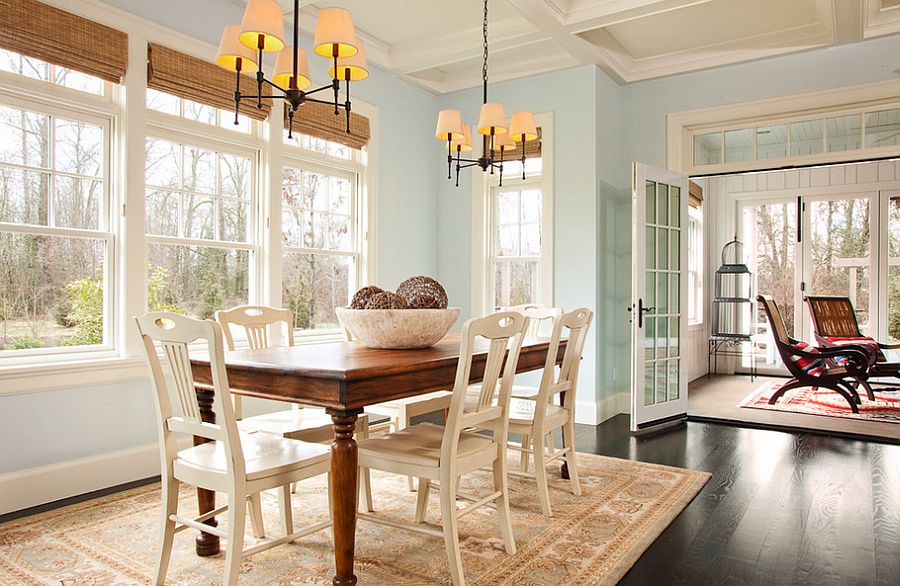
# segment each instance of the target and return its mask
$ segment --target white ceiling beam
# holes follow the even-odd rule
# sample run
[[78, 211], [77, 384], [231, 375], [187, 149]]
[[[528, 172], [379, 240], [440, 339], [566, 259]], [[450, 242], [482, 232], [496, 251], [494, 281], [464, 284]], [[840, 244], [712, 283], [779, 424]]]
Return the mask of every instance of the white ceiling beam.
[[835, 44], [843, 44], [857, 42], [863, 40], [864, 36], [864, 14], [865, 8], [863, 0], [829, 0], [831, 3]]
[[561, 21], [570, 33], [576, 33], [605, 27], [624, 22], [710, 2], [712, 0], [601, 0], [584, 0], [573, 2]]
[[568, 32], [559, 18], [558, 7], [549, 3], [545, 0], [507, 0], [509, 4], [518, 10], [520, 14], [563, 48], [580, 64], [591, 64], [605, 66], [604, 62], [596, 48], [588, 42]]

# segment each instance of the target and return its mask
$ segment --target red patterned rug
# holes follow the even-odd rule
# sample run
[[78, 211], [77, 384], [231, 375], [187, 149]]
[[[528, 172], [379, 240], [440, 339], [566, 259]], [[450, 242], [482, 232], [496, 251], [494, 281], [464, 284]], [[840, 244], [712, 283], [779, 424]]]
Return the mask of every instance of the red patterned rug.
[[804, 387], [788, 391], [773, 405], [768, 404], [769, 398], [784, 384], [784, 382], [768, 383], [752, 393], [739, 403], [739, 407], [755, 408], [807, 414], [894, 423], [900, 423], [900, 391], [875, 391], [875, 401], [870, 401], [861, 394], [862, 403], [858, 406], [859, 414], [854, 414], [846, 400], [840, 394], [827, 389]]

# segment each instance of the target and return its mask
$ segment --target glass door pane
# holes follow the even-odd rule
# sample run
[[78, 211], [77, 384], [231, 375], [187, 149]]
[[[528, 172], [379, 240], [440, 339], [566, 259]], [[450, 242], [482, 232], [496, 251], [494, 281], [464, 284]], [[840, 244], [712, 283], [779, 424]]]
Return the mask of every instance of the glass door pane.
[[892, 342], [900, 341], [900, 195], [890, 195], [887, 213], [887, 287], [887, 335]]
[[[797, 204], [792, 201], [775, 201], [755, 204], [745, 204], [741, 213], [741, 233], [739, 237], [745, 244], [749, 267], [754, 279], [753, 294], [771, 295], [778, 304], [786, 323], [788, 332], [794, 333], [795, 323], [796, 273], [798, 269], [797, 256]], [[753, 331], [759, 338], [757, 361], [758, 367], [783, 368], [764, 312], [758, 307]], [[743, 367], [750, 367], [749, 357], [744, 356]]]
[[870, 280], [871, 276], [870, 213], [870, 203], [867, 197], [858, 198], [820, 199], [809, 201], [806, 206], [809, 217], [810, 234], [805, 238], [805, 258], [808, 263], [810, 280], [806, 288], [805, 294], [848, 296], [855, 309], [861, 330], [865, 333], [870, 333]]

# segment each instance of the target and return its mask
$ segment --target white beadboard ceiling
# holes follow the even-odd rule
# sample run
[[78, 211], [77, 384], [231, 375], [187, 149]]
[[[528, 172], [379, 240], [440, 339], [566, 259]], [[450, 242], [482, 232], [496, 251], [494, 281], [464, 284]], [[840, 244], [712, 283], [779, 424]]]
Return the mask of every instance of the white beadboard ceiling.
[[[490, 0], [490, 78], [496, 82], [579, 65], [596, 64], [622, 84], [783, 54], [860, 41], [867, 38], [900, 33], [900, 0]], [[337, 5], [351, 10], [356, 28], [365, 41], [370, 60], [383, 69], [438, 94], [477, 86], [480, 82], [482, 0], [301, 0], [301, 28], [311, 34], [319, 8]], [[293, 0], [280, 0], [288, 20], [292, 17]], [[246, 0], [227, 0], [242, 5]]]

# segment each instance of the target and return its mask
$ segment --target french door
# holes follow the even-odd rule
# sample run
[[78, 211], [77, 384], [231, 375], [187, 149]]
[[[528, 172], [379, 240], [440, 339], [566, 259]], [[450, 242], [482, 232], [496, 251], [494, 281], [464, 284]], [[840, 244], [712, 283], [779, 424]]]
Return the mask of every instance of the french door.
[[684, 417], [687, 411], [687, 381], [683, 349], [687, 322], [687, 248], [688, 176], [634, 162], [633, 171], [632, 300], [629, 309], [631, 313], [632, 335], [631, 430], [636, 431]]
[[[781, 309], [789, 332], [797, 339], [813, 341], [811, 320], [804, 301], [805, 295], [842, 295], [850, 297], [855, 307], [862, 331], [880, 336], [879, 285], [879, 249], [873, 245], [880, 230], [880, 209], [878, 192], [817, 195], [788, 198], [742, 201], [738, 207], [738, 236], [745, 244], [748, 263], [754, 278], [754, 294], [772, 295]], [[786, 373], [776, 351], [765, 316], [758, 311], [753, 325], [759, 340], [757, 363], [761, 373]], [[742, 367], [749, 367], [749, 357], [745, 356]]]

